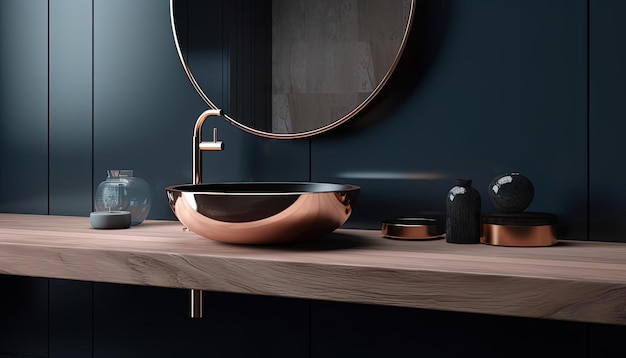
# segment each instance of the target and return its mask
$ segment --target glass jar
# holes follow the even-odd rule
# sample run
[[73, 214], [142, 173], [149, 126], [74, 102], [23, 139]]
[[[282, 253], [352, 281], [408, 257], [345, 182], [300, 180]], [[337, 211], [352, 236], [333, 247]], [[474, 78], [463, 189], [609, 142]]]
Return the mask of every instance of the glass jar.
[[96, 191], [94, 205], [96, 211], [129, 211], [131, 214], [131, 226], [138, 225], [142, 223], [146, 218], [150, 210], [151, 202], [151, 197], [149, 184], [144, 179], [133, 176], [133, 170], [107, 170], [107, 179], [99, 184]]

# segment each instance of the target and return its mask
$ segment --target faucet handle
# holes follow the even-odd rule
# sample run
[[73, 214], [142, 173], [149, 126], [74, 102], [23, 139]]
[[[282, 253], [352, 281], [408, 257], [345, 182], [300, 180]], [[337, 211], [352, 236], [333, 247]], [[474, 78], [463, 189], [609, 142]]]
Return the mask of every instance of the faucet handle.
[[217, 127], [213, 128], [213, 140], [209, 142], [200, 142], [199, 145], [199, 149], [205, 151], [205, 150], [212, 151], [220, 151], [224, 149], [224, 145], [222, 141], [218, 141], [217, 138], [217, 129], [218, 131]]

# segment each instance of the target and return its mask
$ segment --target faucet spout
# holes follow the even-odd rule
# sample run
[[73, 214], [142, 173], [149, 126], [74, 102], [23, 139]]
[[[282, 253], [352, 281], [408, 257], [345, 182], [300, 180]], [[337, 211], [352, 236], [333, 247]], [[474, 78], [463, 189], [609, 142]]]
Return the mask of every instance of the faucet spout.
[[220, 109], [210, 109], [203, 112], [198, 118], [194, 127], [193, 144], [193, 184], [202, 184], [202, 169], [201, 152], [206, 150], [213, 151], [221, 151], [224, 147], [223, 142], [217, 140], [217, 128], [214, 128], [212, 141], [204, 142], [202, 140], [202, 128], [206, 119], [211, 116], [222, 116], [224, 112]]

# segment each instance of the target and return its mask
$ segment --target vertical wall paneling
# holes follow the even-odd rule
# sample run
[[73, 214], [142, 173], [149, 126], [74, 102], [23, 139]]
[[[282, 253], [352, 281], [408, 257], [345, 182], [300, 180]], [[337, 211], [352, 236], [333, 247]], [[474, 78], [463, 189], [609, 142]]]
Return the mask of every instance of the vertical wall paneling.
[[304, 300], [213, 292], [205, 292], [204, 303], [204, 316], [201, 320], [189, 318], [189, 290], [95, 283], [94, 289], [94, 357], [130, 357], [286, 357], [293, 358], [308, 357], [308, 302]]
[[618, 357], [626, 356], [626, 347], [623, 343], [623, 340], [626, 335], [626, 326], [608, 325], [592, 324], [589, 328], [589, 358]]
[[49, 185], [50, 214], [87, 216], [92, 209], [92, 28], [92, 1], [74, 0], [50, 0], [50, 27], [49, 31], [50, 43], [50, 91], [49, 120], [50, 130], [49, 161], [50, 172]]
[[[48, 210], [48, 113], [48, 4], [46, 0], [5, 0], [0, 3], [0, 212], [47, 214]], [[0, 356], [19, 356], [42, 357], [47, 356], [48, 330], [48, 279], [0, 276]]]
[[153, 201], [148, 219], [175, 219], [167, 203], [164, 189], [167, 185], [191, 183], [191, 149], [193, 129], [196, 118], [206, 107], [189, 82], [179, 61], [171, 32], [168, 1], [139, 0], [130, 2], [125, 0], [94, 0], [94, 185], [105, 179], [107, 169], [134, 169], [135, 175], [145, 179], [151, 186]]
[[579, 358], [587, 358], [587, 325], [582, 323], [507, 317], [390, 307], [349, 304], [333, 302], [312, 301], [312, 343], [311, 356], [316, 357], [512, 357], [524, 357], [553, 356]]
[[48, 4], [46, 0], [2, 0], [0, 4], [0, 176], [0, 212], [30, 213], [41, 214], [48, 214], [48, 27]]
[[618, 0], [590, 0], [590, 126], [589, 130], [590, 142], [590, 237], [597, 240], [616, 241], [625, 241], [626, 223], [622, 218], [626, 207], [626, 195], [620, 186], [620, 178], [626, 175], [626, 168], [623, 163], [623, 154], [626, 150], [623, 134], [626, 129], [626, 65], [626, 24], [622, 15], [626, 12], [626, 2]]
[[0, 275], [0, 285], [2, 294], [0, 294], [0, 357], [46, 357], [48, 350], [48, 279]]
[[92, 357], [92, 352], [93, 326], [92, 309], [92, 293], [93, 283], [80, 281], [49, 279], [49, 353], [49, 358], [81, 357]]

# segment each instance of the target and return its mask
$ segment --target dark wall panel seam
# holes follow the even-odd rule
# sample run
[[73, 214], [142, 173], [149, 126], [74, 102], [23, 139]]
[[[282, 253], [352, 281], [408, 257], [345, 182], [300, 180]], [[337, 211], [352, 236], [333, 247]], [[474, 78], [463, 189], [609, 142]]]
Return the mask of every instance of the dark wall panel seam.
[[591, 89], [590, 78], [591, 80], [590, 72], [591, 68], [590, 64], [591, 58], [590, 50], [591, 40], [591, 33], [590, 26], [591, 28], [590, 4], [591, 0], [587, 0], [586, 3], [586, 47], [586, 83], [586, 126], [587, 166], [586, 174], [587, 178], [586, 189], [586, 216], [587, 220], [586, 231], [586, 240], [589, 241], [591, 236], [591, 155], [591, 138], [590, 134], [591, 124], [591, 109], [590, 107], [591, 103], [590, 93]]
[[[95, 20], [95, 0], [92, 0], [91, 3], [91, 50], [91, 171], [92, 175], [91, 182], [91, 193], [93, 194], [95, 191], [95, 163], [95, 115], [95, 68], [95, 28], [94, 24]], [[91, 208], [94, 208], [95, 205], [93, 195], [91, 197]]]
[[[50, 215], [50, 142], [50, 67], [50, 58], [51, 60], [50, 51], [50, 0], [48, 0], [47, 3], [47, 72], [47, 163], [47, 214]], [[47, 356], [50, 357], [50, 345], [51, 337], [50, 333], [51, 329], [50, 322], [50, 280], [46, 279], [47, 291], [47, 343]]]
[[[91, 208], [93, 209], [95, 206], [93, 195], [95, 191], [95, 144], [94, 146], [95, 140], [95, 0], [91, 0], [91, 5], [91, 81], [91, 171], [92, 175], [91, 182]], [[95, 323], [95, 299], [94, 284], [92, 281], [91, 286], [91, 296], [90, 300], [91, 308], [91, 343], [90, 341], [91, 349], [91, 357], [95, 357], [95, 334], [96, 330]]]
[[47, 356], [50, 357], [51, 348], [50, 344], [51, 338], [51, 326], [50, 321], [51, 323], [50, 304], [50, 279], [46, 279], [47, 299], [47, 328], [48, 326], [47, 333]]
[[47, 192], [47, 205], [46, 212], [49, 216], [50, 212], [50, 192], [51, 188], [50, 183], [51, 176], [50, 175], [50, 113], [50, 59], [51, 59], [50, 52], [50, 0], [48, 0], [47, 3], [47, 105], [47, 148]]

